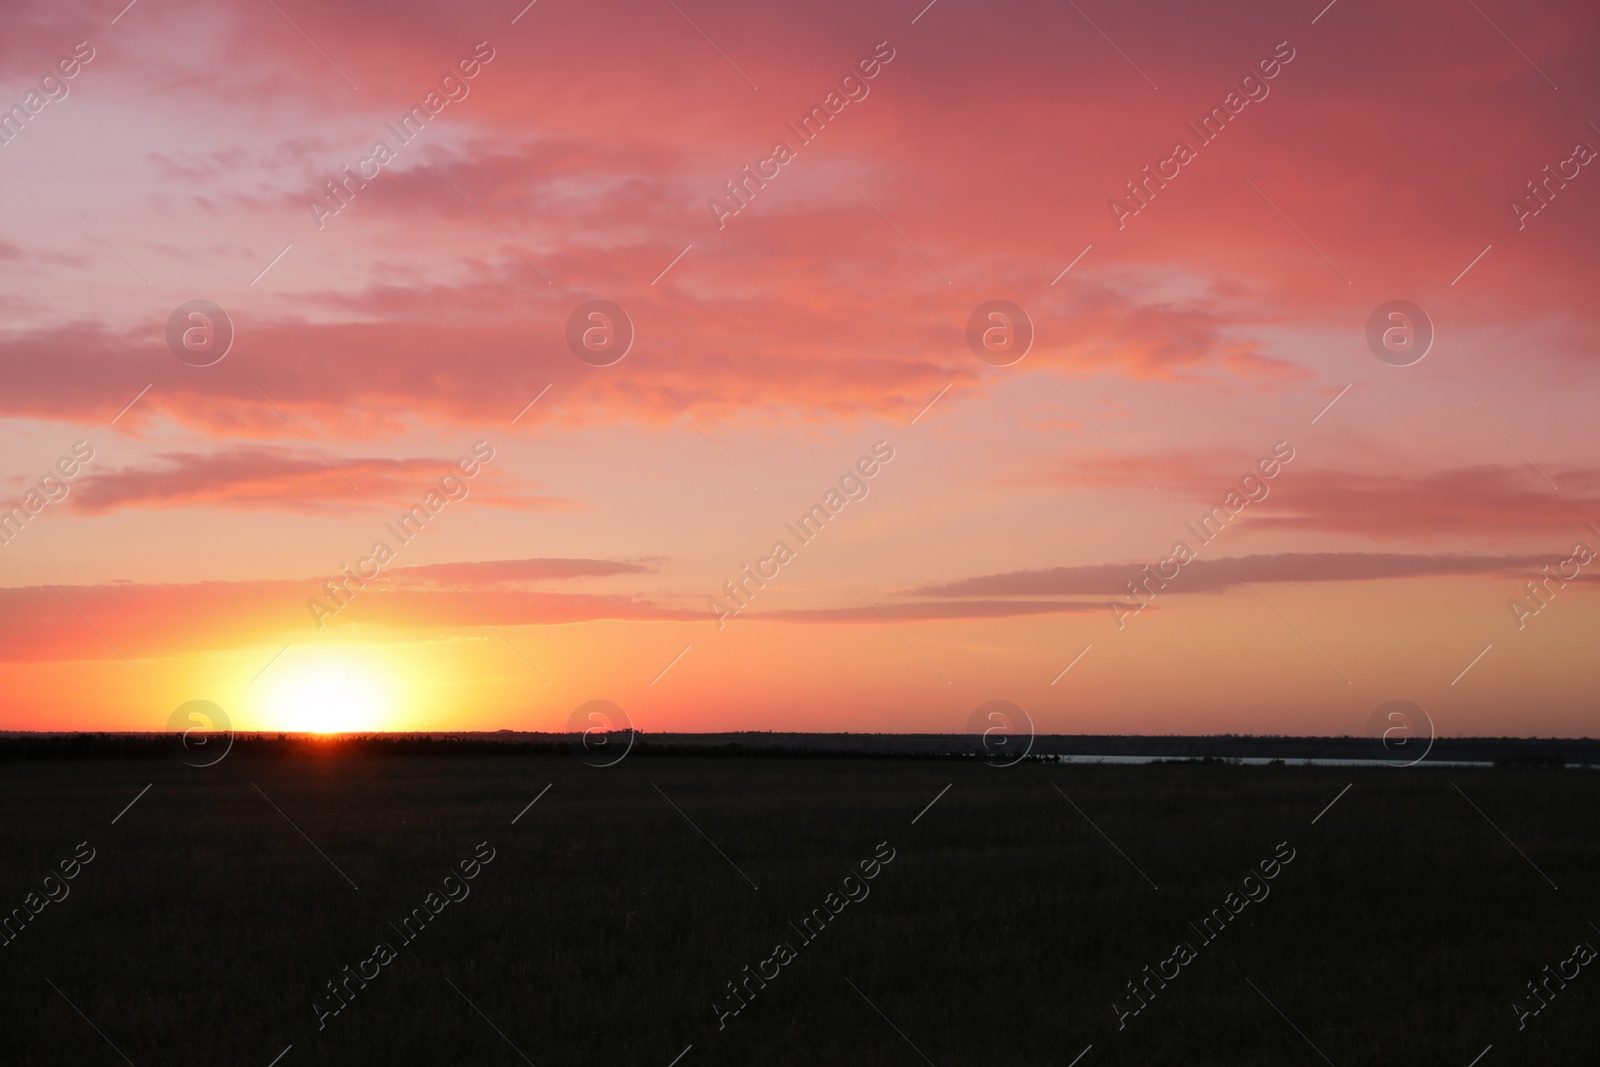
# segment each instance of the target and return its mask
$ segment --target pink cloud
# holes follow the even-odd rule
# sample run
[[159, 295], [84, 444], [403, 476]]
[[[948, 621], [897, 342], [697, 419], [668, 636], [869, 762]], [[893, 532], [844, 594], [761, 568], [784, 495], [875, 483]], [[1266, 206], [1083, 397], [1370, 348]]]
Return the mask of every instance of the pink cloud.
[[74, 507], [94, 515], [127, 508], [168, 509], [199, 507], [310, 513], [346, 510], [352, 503], [368, 507], [411, 505], [443, 477], [454, 474], [469, 498], [493, 507], [541, 511], [571, 511], [578, 505], [562, 498], [521, 495], [496, 484], [497, 474], [488, 469], [472, 480], [462, 480], [454, 462], [440, 459], [329, 458], [274, 449], [244, 447], [210, 454], [164, 453], [158, 457], [165, 466], [90, 472], [73, 485]]

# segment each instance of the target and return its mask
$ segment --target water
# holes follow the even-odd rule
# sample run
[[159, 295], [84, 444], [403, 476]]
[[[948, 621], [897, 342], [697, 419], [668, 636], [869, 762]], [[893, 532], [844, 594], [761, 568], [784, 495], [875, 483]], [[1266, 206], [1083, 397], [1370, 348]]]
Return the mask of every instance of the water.
[[[1387, 761], [1379, 759], [1316, 758], [1224, 757], [1226, 763], [1253, 766], [1263, 766], [1281, 763], [1286, 766], [1321, 766], [1370, 767], [1403, 765], [1403, 760]], [[1147, 755], [1130, 756], [1124, 755], [1056, 755], [1056, 760], [1062, 763], [1081, 764], [1146, 764], [1166, 761], [1199, 762], [1208, 757]], [[1425, 759], [1415, 766], [1463, 767], [1494, 767], [1493, 762]]]

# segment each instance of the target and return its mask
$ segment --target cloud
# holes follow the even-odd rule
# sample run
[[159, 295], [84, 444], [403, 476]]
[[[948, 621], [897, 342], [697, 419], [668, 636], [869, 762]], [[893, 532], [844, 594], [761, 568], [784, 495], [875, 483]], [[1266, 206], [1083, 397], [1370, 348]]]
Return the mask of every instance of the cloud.
[[[141, 64], [91, 63], [67, 102], [88, 124], [126, 121], [108, 102], [128, 98], [150, 107], [151, 146], [120, 161], [96, 189], [118, 245], [136, 264], [158, 248], [173, 271], [219, 238], [190, 218], [197, 205], [228, 205], [230, 262], [243, 285], [292, 235], [295, 248], [269, 278], [293, 295], [237, 306], [237, 352], [202, 376], [165, 353], [160, 309], [93, 311], [58, 296], [0, 341], [0, 415], [85, 422], [109, 417], [153, 379], [156, 387], [118, 425], [144, 431], [161, 418], [229, 438], [291, 435], [248, 385], [254, 379], [295, 415], [346, 440], [402, 433], [410, 419], [466, 426], [504, 418], [553, 381], [540, 415], [564, 427], [631, 421], [660, 426], [674, 416], [622, 368], [596, 377], [564, 351], [565, 318], [598, 284], [633, 313], [654, 380], [712, 420], [906, 418], [944, 386], [983, 391], [996, 380], [964, 350], [965, 315], [1000, 292], [1030, 308], [1039, 337], [1020, 373], [1041, 369], [1153, 382], [1293, 388], [1311, 381], [1316, 346], [1288, 342], [1289, 331], [1358, 339], [1368, 311], [1340, 293], [1338, 277], [1243, 179], [1249, 177], [1364, 284], [1438, 275], [1423, 303], [1460, 299], [1448, 276], [1483, 246], [1463, 246], [1463, 220], [1520, 241], [1504, 202], [1527, 178], [1497, 160], [1544, 161], [1586, 131], [1561, 117], [1512, 106], [1505, 89], [1531, 72], [1479, 27], [1425, 8], [1397, 13], [1396, 38], [1373, 46], [1360, 79], [1312, 78], [1327, 46], [1309, 39], [1258, 102], [1120, 232], [1104, 204], [1186, 130], [1162, 94], [1108, 89], [1139, 78], [1083, 29], [1076, 11], [1020, 4], [1006, 16], [1031, 31], [1002, 38], [970, 16], [929, 13], [871, 89], [719, 231], [704, 202], [770, 145], [882, 26], [844, 5], [739, 12], [729, 22], [764, 74], [758, 100], [732, 70], [686, 60], [681, 48], [704, 45], [669, 7], [623, 4], [638, 33], [617, 34], [614, 10], [535, 11], [494, 43], [499, 55], [410, 147], [319, 232], [304, 201], [356, 160], [471, 42], [451, 40], [431, 12], [408, 6], [376, 26], [361, 2], [317, 4], [306, 26], [363, 88], [358, 97], [268, 5], [221, 7], [200, 22], [136, 8], [115, 30], [138, 38]], [[1567, 193], [1551, 209], [1568, 213], [1536, 251], [1498, 241], [1480, 274], [1511, 258], [1488, 292], [1448, 308], [1462, 333], [1487, 322], [1526, 331], [1533, 306], [1559, 343], [1532, 345], [1533, 358], [1569, 363], [1593, 348], [1582, 240], [1600, 205]], [[1194, 12], [1170, 3], [1141, 46], [1164, 89], [1199, 108], [1235, 86], [1260, 24], [1244, 6]], [[0, 65], [25, 79], [83, 23], [34, 4], [23, 46], [0, 45]], [[1559, 26], [1593, 26], [1593, 12], [1559, 2], [1530, 19], [1526, 38], [1576, 67], [1593, 50]], [[8, 233], [8, 263], [46, 267], [54, 294], [91, 272], [61, 270], [55, 229], [48, 240]], [[1457, 163], [1461, 125], [1496, 130], [1505, 152], [1468, 168]], [[79, 263], [106, 265], [108, 250], [60, 204]], [[1403, 26], [1455, 44], [1422, 62], [1405, 50]], [[845, 182], [847, 175], [953, 280], [950, 286]], [[1094, 249], [1059, 286], [1049, 281], [1082, 244], [1062, 245], [1069, 232]], [[505, 23], [494, 4], [467, 2], [462, 25]], [[197, 150], [183, 134], [196, 121], [230, 134]], [[975, 47], [1005, 48], [1005, 70], [967, 61]], [[816, 31], [812, 19], [837, 17], [862, 41]], [[650, 280], [691, 241], [694, 249], [655, 287]], [[1331, 236], [1316, 214], [1348, 208]], [[1511, 268], [1529, 254], [1549, 265], [1536, 273]]]
[[[1588, 467], [1546, 467], [1559, 492], [1528, 464], [1481, 464], [1415, 473], [1314, 469], [1300, 459], [1264, 484], [1268, 497], [1250, 505], [1239, 526], [1244, 529], [1315, 531], [1383, 540], [1434, 542], [1442, 538], [1493, 543], [1510, 536], [1583, 534], [1588, 522], [1600, 520], [1600, 469]], [[1248, 455], [1207, 448], [1135, 454], [1131, 460], [1112, 455], [1081, 456], [1011, 480], [1015, 484], [1109, 488], [1144, 485], [1138, 470], [1148, 473], [1160, 486], [1208, 506], [1216, 504], [1253, 462]]]
[[328, 622], [330, 628], [342, 625], [373, 625], [421, 630], [526, 625], [553, 625], [602, 621], [708, 621], [711, 617], [704, 609], [683, 609], [664, 606], [645, 598], [625, 595], [576, 594], [484, 588], [473, 592], [470, 603], [454, 591], [422, 591], [398, 588], [369, 590], [356, 597], [344, 612]]
[[1117, 290], [1105, 287], [1056, 310], [1073, 321], [1072, 339], [1063, 350], [1067, 365], [1082, 371], [1114, 370], [1133, 380], [1190, 381], [1219, 378], [1221, 371], [1241, 379], [1281, 384], [1296, 384], [1310, 380], [1313, 375], [1307, 367], [1262, 353], [1260, 343], [1250, 337], [1250, 317], [1236, 302], [1205, 298], [1182, 304], [1142, 301], [1135, 286], [1125, 281]]
[[[1267, 554], [1194, 561], [1185, 564], [1162, 592], [1175, 593], [1214, 593], [1249, 582], [1336, 582], [1469, 575], [1505, 575], [1522, 570], [1536, 570], [1552, 558], [1531, 556], [1414, 555], [1391, 553], [1328, 552]], [[1077, 595], [1126, 596], [1126, 582], [1139, 580], [1143, 575], [1140, 564], [1101, 564], [1019, 571], [974, 577], [910, 590], [910, 595], [972, 597]]]
[[1103, 612], [1107, 609], [1103, 602], [972, 600], [908, 603], [882, 602], [875, 607], [857, 606], [834, 608], [788, 609], [741, 614], [739, 619], [808, 623], [882, 623], [886, 615], [889, 620], [922, 621], [1005, 618], [1047, 614]]
[[[0, 415], [79, 422], [107, 420], [152, 381], [151, 390], [118, 423], [139, 433], [167, 418], [190, 430], [220, 437], [293, 438], [295, 433], [262, 397], [267, 396], [307, 432], [351, 441], [400, 434], [413, 419], [471, 428], [506, 419], [549, 384], [539, 417], [564, 428], [637, 422], [663, 427], [677, 416], [652, 390], [638, 388], [634, 362], [597, 376], [565, 348], [566, 319], [587, 295], [528, 285], [525, 267], [467, 261], [450, 278], [309, 293], [334, 318], [237, 321], [234, 352], [202, 376], [175, 360], [151, 327], [121, 332], [91, 321], [0, 335]], [[713, 420], [791, 424], [797, 407], [838, 419], [865, 416], [901, 419], [946, 385], [987, 389], [982, 366], [964, 350], [965, 314], [953, 310], [930, 317], [918, 285], [902, 292], [842, 291], [835, 283], [778, 268], [791, 281], [780, 287], [714, 283], [666, 299], [654, 292], [622, 300], [639, 336], [651, 338], [651, 378], [676, 399]], [[1041, 321], [1070, 320], [1071, 341], [1041, 342], [1027, 368], [1120, 373], [1133, 379], [1295, 384], [1309, 377], [1305, 368], [1266, 353], [1251, 335], [1251, 310], [1241, 307], [1176, 308], [1145, 302], [1138, 280], [1085, 300], [1035, 308]], [[767, 253], [779, 264], [810, 260], [818, 230], [837, 230], [842, 252], [861, 251], [863, 218], [853, 211], [769, 224]], [[664, 267], [683, 246], [638, 240], [626, 250], [641, 278]], [[575, 247], [557, 273], [610, 271], [618, 252]], [[985, 299], [986, 287], [961, 292], [958, 307]], [[471, 353], [471, 363], [441, 366], [453, 353]], [[685, 260], [673, 272], [707, 269]], [[748, 268], [716, 262], [713, 272]]]
[[[307, 600], [327, 596], [314, 579], [159, 584], [123, 582], [81, 586], [37, 586], [0, 589], [0, 662], [116, 659], [122, 654], [139, 659], [257, 647], [269, 639], [299, 634], [309, 638], [318, 631]], [[608, 620], [651, 621], [710, 621], [706, 611], [670, 608], [641, 597], [484, 588], [473, 590], [470, 603], [455, 591], [410, 589], [399, 575], [359, 590], [342, 612], [326, 621], [327, 631], [376, 628], [421, 631], [484, 627], [486, 617], [493, 626], [552, 625]], [[540, 561], [504, 561], [486, 565], [494, 571], [538, 570]], [[560, 561], [569, 571], [606, 569], [607, 561]]]
[[1600, 517], [1600, 472], [1592, 468], [1549, 468], [1559, 493], [1529, 466], [1486, 464], [1414, 475], [1378, 474], [1309, 470], [1282, 477], [1251, 523], [1266, 529], [1312, 530], [1348, 534], [1375, 539], [1423, 541], [1444, 537], [1488, 541], [1507, 535], [1564, 531], [1586, 534], [1585, 524]]
[[[159, 455], [162, 466], [91, 472], [73, 485], [74, 507], [94, 515], [126, 508], [173, 509], [199, 507], [308, 513], [342, 511], [354, 504], [369, 506], [405, 506], [414, 503], [445, 474], [460, 474], [452, 460], [432, 459], [339, 458], [330, 462], [319, 456], [258, 447], [243, 447], [207, 454], [176, 452]], [[470, 498], [493, 507], [537, 511], [569, 511], [579, 506], [563, 498], [518, 495], [496, 484], [499, 473], [490, 468], [466, 482]]]
[[400, 568], [396, 573], [406, 578], [431, 579], [454, 582], [459, 585], [484, 586], [513, 584], [526, 582], [649, 573], [656, 569], [649, 564], [608, 560], [561, 558], [534, 558], [530, 559], [443, 563]]

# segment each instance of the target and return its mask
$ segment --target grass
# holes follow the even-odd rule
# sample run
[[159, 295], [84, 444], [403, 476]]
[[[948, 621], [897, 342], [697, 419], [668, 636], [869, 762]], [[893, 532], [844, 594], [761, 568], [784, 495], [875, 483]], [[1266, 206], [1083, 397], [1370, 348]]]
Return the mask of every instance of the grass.
[[[5, 764], [0, 791], [0, 909], [19, 907], [54, 865], [87, 840], [97, 856], [0, 954], [0, 1031], [13, 1063], [268, 1064], [290, 1045], [280, 1064], [667, 1064], [692, 1044], [680, 1064], [1070, 1064], [1144, 1065], [1445, 1064], [1464, 1067], [1492, 1043], [1482, 1065], [1589, 1062], [1600, 1035], [1600, 976], [1583, 971], [1519, 1032], [1511, 1002], [1582, 940], [1600, 947], [1589, 904], [1600, 881], [1600, 780], [1591, 771], [1295, 768], [1207, 765], [991, 767], [930, 761], [634, 757], [605, 770], [570, 759], [334, 754], [284, 759], [237, 754], [207, 770], [145, 759]], [[1190, 930], [1283, 841], [1297, 851], [1262, 899], [1206, 945]], [[484, 841], [496, 857], [408, 946], [391, 929]], [[896, 858], [808, 945], [791, 929], [884, 841]], [[314, 1006], [326, 982], [370, 955], [381, 940], [399, 954], [320, 1031]], [[1198, 955], [1121, 1031], [1112, 1002], [1184, 939]], [[721, 1030], [714, 1004], [783, 940], [797, 956]]]

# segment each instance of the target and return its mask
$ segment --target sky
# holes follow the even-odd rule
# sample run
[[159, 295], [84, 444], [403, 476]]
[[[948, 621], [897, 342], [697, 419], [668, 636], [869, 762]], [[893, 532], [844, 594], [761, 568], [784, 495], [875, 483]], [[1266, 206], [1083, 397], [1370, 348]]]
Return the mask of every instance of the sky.
[[1363, 734], [1380, 704], [1413, 700], [1439, 735], [1593, 735], [1600, 690], [1594, 300], [1600, 215], [1600, 9], [1575, 2], [1011, 3], [738, 4], [716, 0], [94, 2], [9, 4], [0, 27], [0, 603], [0, 730], [161, 730], [188, 700], [210, 700], [243, 730], [562, 730], [585, 701], [612, 700], [639, 730], [961, 731], [985, 701], [1013, 700], [1041, 733]]

